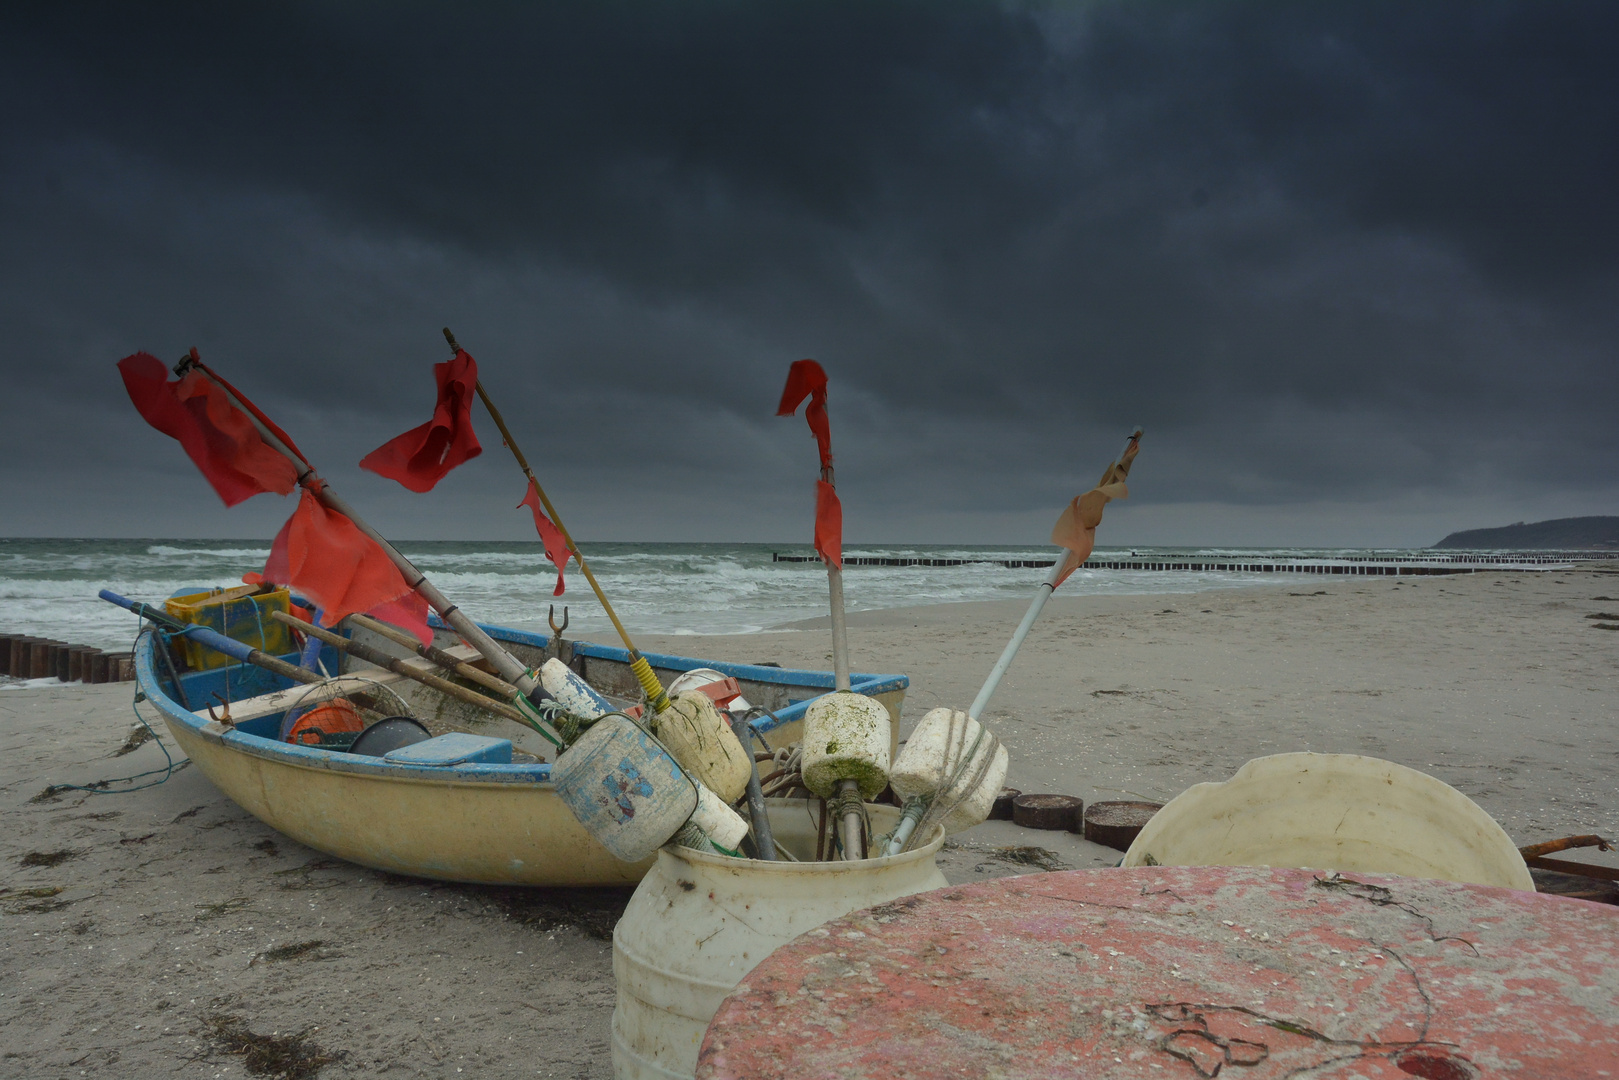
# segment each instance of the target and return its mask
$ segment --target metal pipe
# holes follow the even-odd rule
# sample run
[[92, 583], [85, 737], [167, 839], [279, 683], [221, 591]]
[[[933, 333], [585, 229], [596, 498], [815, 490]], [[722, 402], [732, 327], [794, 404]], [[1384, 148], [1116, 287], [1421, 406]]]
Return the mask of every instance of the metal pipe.
[[757, 763], [752, 754], [753, 732], [745, 713], [732, 713], [729, 718], [732, 730], [747, 752], [750, 759], [750, 772], [747, 785], [747, 800], [754, 831], [755, 843], [760, 860], [776, 861], [776, 848], [761, 787]]
[[842, 574], [841, 569], [829, 561], [827, 565], [832, 631], [835, 690], [848, 691], [851, 686], [850, 666], [845, 613]]

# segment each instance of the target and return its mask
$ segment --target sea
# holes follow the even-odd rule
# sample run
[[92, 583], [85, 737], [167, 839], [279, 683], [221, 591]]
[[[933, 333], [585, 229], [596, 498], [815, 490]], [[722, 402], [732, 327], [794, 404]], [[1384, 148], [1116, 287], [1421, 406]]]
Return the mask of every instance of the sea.
[[[0, 633], [20, 633], [109, 649], [127, 647], [138, 631], [137, 617], [97, 597], [101, 589], [152, 603], [179, 594], [240, 584], [243, 573], [263, 568], [269, 544], [235, 540], [0, 539]], [[827, 579], [820, 563], [775, 561], [774, 555], [810, 555], [808, 546], [756, 544], [582, 542], [582, 549], [610, 602], [631, 632], [683, 635], [765, 633], [827, 613]], [[449, 597], [480, 621], [549, 633], [548, 618], [568, 618], [568, 637], [612, 641], [611, 626], [576, 565], [568, 564], [564, 596], [553, 596], [557, 575], [537, 542], [431, 542], [396, 545]], [[1053, 559], [1051, 547], [850, 545], [845, 556], [981, 560], [958, 566], [849, 566], [844, 573], [846, 605], [852, 611], [1031, 597], [1047, 570], [998, 566], [1001, 561]], [[1141, 571], [1080, 569], [1063, 585], [1061, 595], [1181, 593], [1301, 580], [1294, 575], [1220, 571]], [[1404, 549], [1198, 548], [1097, 548], [1093, 561], [1143, 556], [1164, 559], [1228, 558], [1233, 561], [1421, 556], [1422, 552]]]

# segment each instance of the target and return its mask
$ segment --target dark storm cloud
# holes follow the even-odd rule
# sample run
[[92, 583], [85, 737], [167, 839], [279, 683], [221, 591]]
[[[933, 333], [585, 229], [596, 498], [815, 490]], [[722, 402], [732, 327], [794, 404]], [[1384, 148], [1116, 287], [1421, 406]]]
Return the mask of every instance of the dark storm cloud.
[[[128, 470], [117, 448], [162, 453], [130, 417], [107, 365], [138, 346], [175, 352], [196, 340], [321, 432], [332, 462], [348, 462], [423, 414], [436, 326], [449, 320], [508, 394], [543, 405], [546, 439], [606, 532], [658, 538], [658, 525], [611, 508], [634, 494], [683, 535], [797, 535], [804, 432], [768, 418], [787, 360], [814, 354], [834, 373], [834, 430], [853, 509], [891, 515], [871, 538], [1001, 537], [1001, 522], [1042, 519], [1141, 422], [1151, 433], [1136, 491], [1166, 539], [1197, 541], [1212, 504], [1298, 508], [1270, 519], [1276, 540], [1300, 537], [1323, 506], [1383, 508], [1392, 540], [1422, 542], [1450, 509], [1458, 527], [1560, 512], [1612, 512], [1619, 439], [1615, 437], [1619, 139], [1619, 16], [1601, 4], [1276, 5], [631, 4], [41, 8], [12, 16], [4, 37], [4, 312], [21, 358], [6, 408], [7, 444], [62, 468]], [[508, 473], [485, 456], [445, 498], [480, 525]], [[748, 525], [700, 520], [679, 491], [742, 491]], [[98, 405], [100, 438], [69, 448], [58, 434], [84, 412], [59, 402], [69, 382]], [[376, 486], [368, 494], [409, 522], [422, 506]], [[17, 487], [40, 520], [69, 520]], [[157, 487], [190, 493], [178, 465]]]

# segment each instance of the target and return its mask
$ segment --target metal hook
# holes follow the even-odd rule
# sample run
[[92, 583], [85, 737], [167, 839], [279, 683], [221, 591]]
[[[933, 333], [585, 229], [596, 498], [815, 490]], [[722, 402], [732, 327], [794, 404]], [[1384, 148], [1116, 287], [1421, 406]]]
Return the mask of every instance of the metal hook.
[[569, 622], [568, 607], [564, 607], [562, 625], [558, 626], [555, 617], [555, 609], [554, 604], [549, 607], [548, 620], [553, 632], [550, 648], [556, 659], [562, 660], [561, 649], [563, 632], [567, 629]]

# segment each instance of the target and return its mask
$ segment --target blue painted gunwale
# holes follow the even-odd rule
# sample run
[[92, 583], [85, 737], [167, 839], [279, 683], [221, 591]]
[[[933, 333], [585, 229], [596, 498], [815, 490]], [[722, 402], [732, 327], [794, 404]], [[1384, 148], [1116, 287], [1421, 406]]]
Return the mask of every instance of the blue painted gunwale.
[[[303, 767], [383, 777], [396, 780], [462, 784], [550, 784], [550, 763], [516, 764], [465, 763], [452, 766], [415, 766], [279, 741], [239, 729], [226, 729], [202, 720], [167, 693], [156, 662], [157, 634], [147, 631], [136, 650], [136, 677], [142, 693], [167, 720], [185, 727], [196, 736], [238, 752]], [[652, 653], [642, 654], [654, 668], [683, 671], [706, 666], [741, 679], [818, 691], [754, 724], [762, 734], [801, 719], [812, 700], [835, 687], [832, 672], [770, 667]], [[182, 675], [182, 685], [199, 703], [234, 676], [237, 688], [251, 689], [251, 693], [233, 695], [233, 701], [292, 686], [292, 681], [244, 664]], [[851, 690], [870, 696], [910, 686], [905, 674], [852, 674]], [[550, 639], [544, 635], [496, 625], [478, 624], [495, 640], [543, 649]], [[626, 663], [630, 661], [627, 649], [585, 642], [573, 642], [575, 654]], [[330, 648], [322, 651], [329, 670], [336, 670], [338, 656]], [[296, 664], [296, 653], [282, 658]]]

